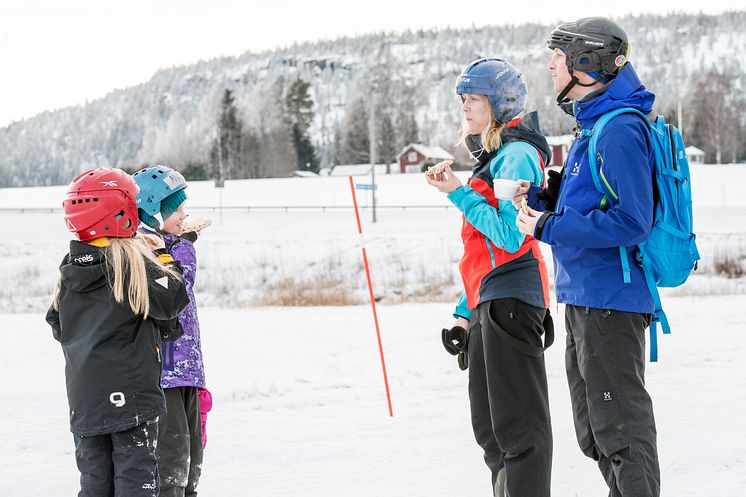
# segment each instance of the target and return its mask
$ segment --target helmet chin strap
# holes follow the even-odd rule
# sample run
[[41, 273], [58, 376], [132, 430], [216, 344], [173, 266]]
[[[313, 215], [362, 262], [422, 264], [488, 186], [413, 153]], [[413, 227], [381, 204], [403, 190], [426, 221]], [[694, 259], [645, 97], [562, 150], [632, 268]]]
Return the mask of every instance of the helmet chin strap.
[[570, 92], [572, 88], [576, 85], [583, 87], [591, 87], [596, 84], [601, 82], [601, 76], [597, 79], [590, 83], [581, 83], [578, 79], [574, 74], [573, 70], [569, 67], [569, 72], [571, 76], [571, 80], [559, 94], [557, 97], [556, 101], [558, 105], [569, 102], [571, 100], [565, 96]]

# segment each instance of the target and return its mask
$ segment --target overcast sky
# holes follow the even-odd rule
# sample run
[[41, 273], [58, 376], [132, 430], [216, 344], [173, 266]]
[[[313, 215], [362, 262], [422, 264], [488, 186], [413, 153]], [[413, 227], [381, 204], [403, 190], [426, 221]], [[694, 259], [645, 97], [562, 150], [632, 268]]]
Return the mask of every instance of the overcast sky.
[[[112, 90], [147, 81], [157, 69], [221, 56], [285, 46], [297, 42], [382, 31], [399, 31], [409, 28], [456, 27], [536, 21], [557, 22], [593, 15], [611, 16], [643, 12], [664, 13], [672, 10], [700, 12], [702, 0], [628, 0], [621, 2], [575, 2], [577, 8], [568, 2], [528, 1], [515, 2], [472, 0], [463, 3], [453, 0], [242, 0], [132, 0], [115, 2], [106, 0], [0, 0], [0, 126], [49, 110], [100, 98]], [[742, 8], [741, 0], [707, 0], [707, 14]]]

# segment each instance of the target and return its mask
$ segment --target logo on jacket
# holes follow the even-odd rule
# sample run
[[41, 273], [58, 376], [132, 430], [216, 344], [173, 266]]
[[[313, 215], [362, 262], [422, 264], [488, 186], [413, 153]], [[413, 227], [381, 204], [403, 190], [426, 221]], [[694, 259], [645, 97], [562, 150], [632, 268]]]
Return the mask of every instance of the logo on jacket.
[[580, 164], [579, 162], [575, 162], [571, 171], [570, 174], [573, 175], [577, 176], [579, 174], [580, 170]]
[[606, 391], [608, 392], [603, 392], [603, 400], [604, 402], [613, 401], [612, 396], [611, 392], [610, 392]]
[[126, 403], [124, 394], [121, 392], [114, 392], [110, 394], [110, 402], [115, 406], [119, 408], [120, 407], [124, 406]]
[[74, 262], [80, 264], [87, 264], [91, 262], [93, 262], [94, 258], [92, 254], [85, 254], [84, 256], [78, 257], [74, 259]]
[[154, 281], [166, 289], [168, 289], [168, 278], [167, 276], [163, 276], [163, 277], [157, 279]]

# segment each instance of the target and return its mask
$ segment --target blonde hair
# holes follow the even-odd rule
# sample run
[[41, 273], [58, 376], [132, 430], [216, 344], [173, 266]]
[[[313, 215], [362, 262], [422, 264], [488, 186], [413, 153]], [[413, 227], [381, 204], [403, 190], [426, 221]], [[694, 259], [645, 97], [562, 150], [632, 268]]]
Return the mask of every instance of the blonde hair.
[[[125, 300], [125, 280], [128, 280], [126, 291], [126, 300], [133, 313], [147, 317], [150, 309], [149, 293], [146, 263], [150, 263], [167, 276], [178, 277], [178, 272], [160, 262], [143, 238], [135, 237], [131, 238], [110, 238], [110, 244], [103, 252], [105, 261], [111, 271], [105, 271], [115, 301], [121, 305]], [[60, 276], [55, 287], [52, 308], [59, 311], [59, 294], [61, 282]]]
[[[481, 143], [484, 151], [490, 153], [499, 149], [502, 144], [501, 133], [506, 126], [498, 122], [494, 116], [494, 114], [491, 109], [490, 114], [490, 121], [481, 134]], [[470, 135], [466, 119], [463, 118], [459, 132], [459, 139], [456, 145], [462, 145], [466, 146], [466, 138]], [[479, 98], [489, 102], [486, 96], [482, 95], [475, 95]], [[475, 158], [473, 152], [471, 157]]]

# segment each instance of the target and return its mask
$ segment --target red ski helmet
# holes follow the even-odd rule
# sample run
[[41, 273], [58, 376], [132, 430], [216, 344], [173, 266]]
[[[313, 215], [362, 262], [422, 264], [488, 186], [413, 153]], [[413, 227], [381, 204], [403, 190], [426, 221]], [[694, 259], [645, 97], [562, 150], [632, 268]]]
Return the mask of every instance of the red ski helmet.
[[139, 189], [133, 179], [125, 172], [119, 169], [104, 167], [84, 172], [70, 183], [63, 205], [64, 218], [69, 230], [77, 235], [78, 239], [85, 242], [99, 237], [130, 238], [136, 233], [138, 225], [138, 216], [136, 198]]

